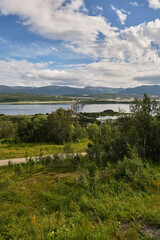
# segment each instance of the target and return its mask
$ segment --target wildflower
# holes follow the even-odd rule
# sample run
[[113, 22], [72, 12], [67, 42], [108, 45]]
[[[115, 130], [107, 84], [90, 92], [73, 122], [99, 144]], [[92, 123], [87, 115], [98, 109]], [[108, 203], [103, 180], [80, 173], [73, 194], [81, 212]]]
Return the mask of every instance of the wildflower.
[[36, 218], [34, 214], [33, 219], [34, 224], [35, 222], [35, 220]]

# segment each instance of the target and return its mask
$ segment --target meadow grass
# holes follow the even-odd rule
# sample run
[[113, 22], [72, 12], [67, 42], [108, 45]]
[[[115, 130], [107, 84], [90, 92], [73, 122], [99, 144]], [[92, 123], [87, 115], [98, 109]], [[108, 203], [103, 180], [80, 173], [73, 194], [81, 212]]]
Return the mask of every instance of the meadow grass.
[[13, 165], [1, 168], [0, 169], [0, 240], [12, 239], [37, 240], [67, 239], [76, 240], [112, 240], [116, 240], [160, 239], [160, 234], [159, 230], [160, 224], [160, 195], [159, 191], [160, 187], [160, 165], [151, 165], [150, 168], [155, 176], [155, 178], [149, 175], [145, 175], [147, 179], [152, 178], [149, 184], [145, 184], [145, 176], [144, 183], [139, 184], [136, 179], [130, 181], [120, 175], [115, 174], [118, 170], [117, 166], [111, 165], [107, 169], [98, 171], [96, 178], [87, 175], [86, 170], [82, 169], [75, 170], [70, 160], [66, 160], [59, 166], [45, 166], [39, 163], [28, 162], [27, 164]]
[[[40, 153], [41, 152], [45, 155], [56, 154], [60, 153], [64, 153], [64, 145], [59, 145], [40, 143], [42, 144], [36, 143], [16, 143], [18, 144], [10, 143], [4, 143], [0, 145], [0, 160], [3, 159], [22, 158], [28, 156], [38, 156]], [[74, 152], [80, 152], [78, 153], [85, 152], [87, 148], [88, 141], [86, 140], [87, 141], [76, 143], [71, 143], [71, 148], [72, 148]]]

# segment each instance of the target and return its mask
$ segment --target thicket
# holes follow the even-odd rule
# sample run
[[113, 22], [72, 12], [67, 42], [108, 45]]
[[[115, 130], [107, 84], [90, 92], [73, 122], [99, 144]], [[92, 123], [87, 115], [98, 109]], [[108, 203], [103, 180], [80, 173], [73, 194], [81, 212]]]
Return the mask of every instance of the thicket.
[[63, 144], [66, 142], [74, 142], [87, 137], [87, 132], [85, 128], [79, 124], [77, 117], [72, 117], [72, 110], [65, 110], [61, 108], [56, 111], [50, 114], [46, 115], [41, 115], [27, 116], [25, 115], [20, 117], [14, 118], [1, 117], [0, 126], [0, 139], [12, 138], [16, 140], [14, 141], [32, 143], [44, 142], [42, 143], [48, 142], [56, 144]]
[[105, 166], [109, 160], [111, 162], [116, 162], [123, 159], [125, 156], [129, 157], [129, 149], [135, 148], [137, 153], [140, 158], [155, 161], [160, 160], [160, 113], [159, 106], [156, 102], [151, 100], [145, 93], [143, 99], [135, 99], [134, 104], [131, 105], [131, 110], [132, 114], [121, 114], [116, 121], [101, 122], [97, 123], [98, 122], [88, 124], [86, 119], [82, 124], [77, 117], [73, 117], [71, 110], [58, 109], [57, 111], [47, 115], [35, 115], [32, 117], [28, 116], [24, 116], [17, 118], [9, 118], [4, 120], [1, 117], [0, 126], [0, 139], [13, 138], [17, 141], [30, 143], [39, 142], [48, 142], [56, 144], [63, 144], [67, 142], [75, 142], [88, 137], [90, 141], [87, 152], [90, 159], [95, 162], [99, 166]]
[[154, 161], [160, 161], [160, 112], [159, 105], [155, 101], [151, 101], [149, 97], [145, 93], [143, 99], [144, 100], [135, 99], [135, 103], [131, 105], [131, 110], [132, 114], [126, 115], [121, 115], [117, 120], [110, 124], [104, 122], [97, 130], [97, 126], [94, 126], [94, 132], [90, 125], [89, 127], [90, 131], [89, 138], [93, 141], [89, 145], [88, 152], [89, 158], [97, 164], [102, 166], [106, 165], [108, 161], [112, 162], [116, 162], [119, 160], [123, 160], [125, 156], [129, 157], [130, 149], [134, 148], [140, 158], [149, 160]]

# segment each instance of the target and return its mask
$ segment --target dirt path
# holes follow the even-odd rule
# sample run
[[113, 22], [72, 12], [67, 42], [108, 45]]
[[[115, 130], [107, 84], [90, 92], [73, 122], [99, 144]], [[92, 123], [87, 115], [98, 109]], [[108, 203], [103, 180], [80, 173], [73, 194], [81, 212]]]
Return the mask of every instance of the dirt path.
[[[8, 159], [0, 160], [0, 167], [3, 166], [4, 166], [8, 165], [8, 162], [12, 162], [12, 164], [21, 163], [26, 163], [26, 158], [16, 158], [14, 159]], [[65, 154], [59, 154], [60, 157], [65, 158]], [[84, 155], [83, 156], [87, 154], [85, 153], [80, 153], [80, 155]], [[76, 155], [75, 153], [74, 155]]]
[[25, 163], [26, 162], [26, 158], [17, 158], [13, 159], [10, 159], [0, 160], [0, 166], [4, 166], [9, 164], [7, 163], [11, 161], [13, 164], [18, 163]]

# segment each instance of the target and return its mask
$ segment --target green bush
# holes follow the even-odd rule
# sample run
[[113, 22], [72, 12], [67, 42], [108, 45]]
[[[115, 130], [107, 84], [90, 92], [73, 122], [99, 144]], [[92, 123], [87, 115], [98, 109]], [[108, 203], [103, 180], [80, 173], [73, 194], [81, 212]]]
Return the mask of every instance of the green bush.
[[116, 173], [117, 177], [123, 177], [127, 178], [127, 179], [132, 181], [137, 173], [143, 171], [144, 165], [143, 161], [138, 157], [136, 157], [132, 159], [128, 158], [125, 156], [123, 160], [124, 161], [118, 161]]
[[133, 185], [131, 186], [135, 187], [139, 187], [143, 189], [145, 189], [149, 187], [150, 186], [154, 186], [154, 183], [158, 176], [157, 176], [153, 170], [153, 169], [148, 163], [144, 161], [140, 158], [136, 156], [132, 158], [128, 158], [125, 156], [123, 160], [124, 161], [118, 161], [118, 163], [116, 167], [115, 176], [117, 179], [122, 178], [127, 181], [132, 182]]
[[77, 153], [72, 159], [71, 157], [71, 162], [74, 168], [77, 169], [79, 167], [84, 167], [86, 162], [86, 158], [80, 154]]

